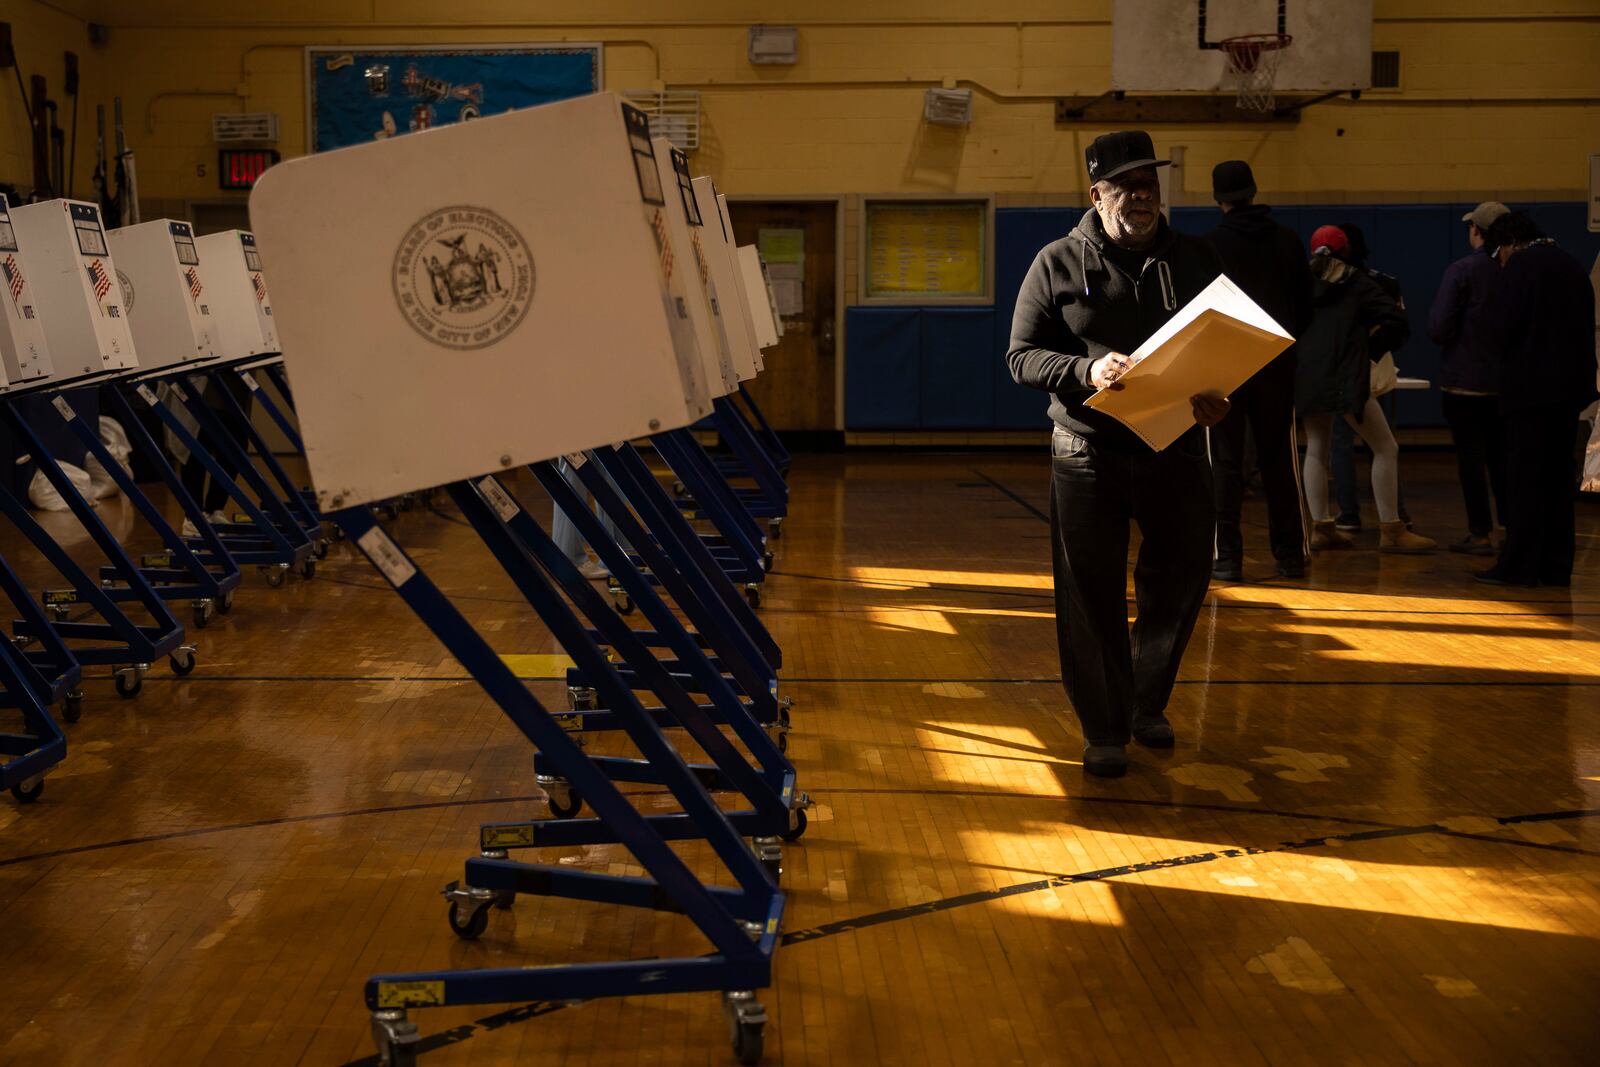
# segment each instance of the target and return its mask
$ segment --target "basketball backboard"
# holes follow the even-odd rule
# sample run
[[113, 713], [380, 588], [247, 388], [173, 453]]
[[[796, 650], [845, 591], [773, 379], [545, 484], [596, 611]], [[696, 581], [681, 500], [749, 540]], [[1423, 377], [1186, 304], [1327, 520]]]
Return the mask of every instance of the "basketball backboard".
[[1230, 92], [1236, 88], [1235, 76], [1228, 72], [1221, 41], [1244, 35], [1287, 34], [1291, 40], [1278, 59], [1274, 88], [1277, 93], [1323, 93], [1369, 88], [1371, 80], [1373, 0], [1113, 0], [1111, 88], [1118, 91], [1153, 92], [1185, 91]]

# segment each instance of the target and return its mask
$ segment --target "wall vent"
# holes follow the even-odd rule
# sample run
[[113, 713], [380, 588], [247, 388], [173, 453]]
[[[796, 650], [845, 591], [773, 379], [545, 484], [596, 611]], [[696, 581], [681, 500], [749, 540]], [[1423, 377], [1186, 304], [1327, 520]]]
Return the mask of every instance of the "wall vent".
[[1400, 53], [1396, 51], [1373, 51], [1372, 56], [1371, 89], [1397, 89], [1401, 88], [1400, 75]]
[[621, 93], [627, 101], [649, 116], [652, 136], [664, 136], [683, 152], [691, 152], [698, 148], [700, 137], [700, 92], [693, 90], [625, 90]]

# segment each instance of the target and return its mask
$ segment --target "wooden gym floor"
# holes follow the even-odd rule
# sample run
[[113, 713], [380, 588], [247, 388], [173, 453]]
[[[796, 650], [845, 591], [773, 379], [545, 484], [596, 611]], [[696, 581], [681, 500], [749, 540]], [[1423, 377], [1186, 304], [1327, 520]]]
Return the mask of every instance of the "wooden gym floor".
[[[768, 1064], [1578, 1063], [1600, 1044], [1600, 507], [1582, 504], [1579, 575], [1570, 590], [1495, 590], [1467, 579], [1478, 559], [1381, 557], [1367, 549], [1320, 558], [1310, 581], [1214, 586], [1171, 708], [1181, 744], [1165, 759], [1140, 750], [1125, 780], [1088, 781], [1058, 679], [1051, 617], [1045, 457], [985, 455], [802, 457], [764, 615], [786, 650], [785, 693], [798, 701], [790, 755], [816, 804], [806, 838], [786, 851], [787, 938], [766, 1003]], [[0, 805], [0, 1062], [24, 1064], [372, 1064], [361, 986], [368, 973], [700, 953], [705, 948], [678, 918], [524, 897], [474, 944], [455, 939], [438, 892], [473, 851], [478, 823], [544, 811], [525, 742], [348, 545], [339, 544], [315, 580], [272, 591], [251, 575], [231, 615], [199, 634], [200, 670], [184, 681], [157, 664], [138, 700], [117, 700], [106, 677], [94, 679], [67, 758], [35, 806]], [[688, 995], [563, 1006], [515, 1005], [417, 1011], [426, 1064], [731, 1064], [716, 997]], [[403, 514], [394, 532], [552, 703], [564, 698], [549, 639], [451, 510]], [[1407, 495], [1422, 531], [1458, 538], [1461, 506], [1447, 457], [1407, 456]], [[1268, 575], [1261, 503], [1250, 502], [1248, 578]], [[634, 870], [619, 850], [591, 847], [559, 857], [588, 868]], [[41, 585], [36, 562], [4, 535], [0, 547]], [[127, 507], [109, 501], [106, 515], [125, 528]], [[682, 850], [712, 877], [703, 848]]]

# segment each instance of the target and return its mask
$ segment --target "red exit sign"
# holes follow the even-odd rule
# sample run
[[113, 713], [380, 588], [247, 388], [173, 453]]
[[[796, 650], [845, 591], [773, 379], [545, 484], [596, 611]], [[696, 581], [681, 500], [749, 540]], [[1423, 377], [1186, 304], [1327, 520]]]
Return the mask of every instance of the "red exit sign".
[[250, 190], [264, 171], [280, 160], [280, 152], [270, 149], [220, 149], [218, 171], [220, 188], [224, 190]]

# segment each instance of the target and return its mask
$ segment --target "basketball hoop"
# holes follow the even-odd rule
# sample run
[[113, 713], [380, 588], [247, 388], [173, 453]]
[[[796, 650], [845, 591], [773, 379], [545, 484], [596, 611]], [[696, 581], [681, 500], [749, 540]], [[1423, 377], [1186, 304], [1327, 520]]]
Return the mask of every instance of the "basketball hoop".
[[1229, 72], [1238, 77], [1237, 106], [1242, 109], [1269, 111], [1274, 107], [1274, 87], [1276, 71], [1283, 52], [1292, 41], [1292, 36], [1282, 33], [1264, 33], [1230, 37], [1219, 42], [1217, 46], [1225, 55]]

